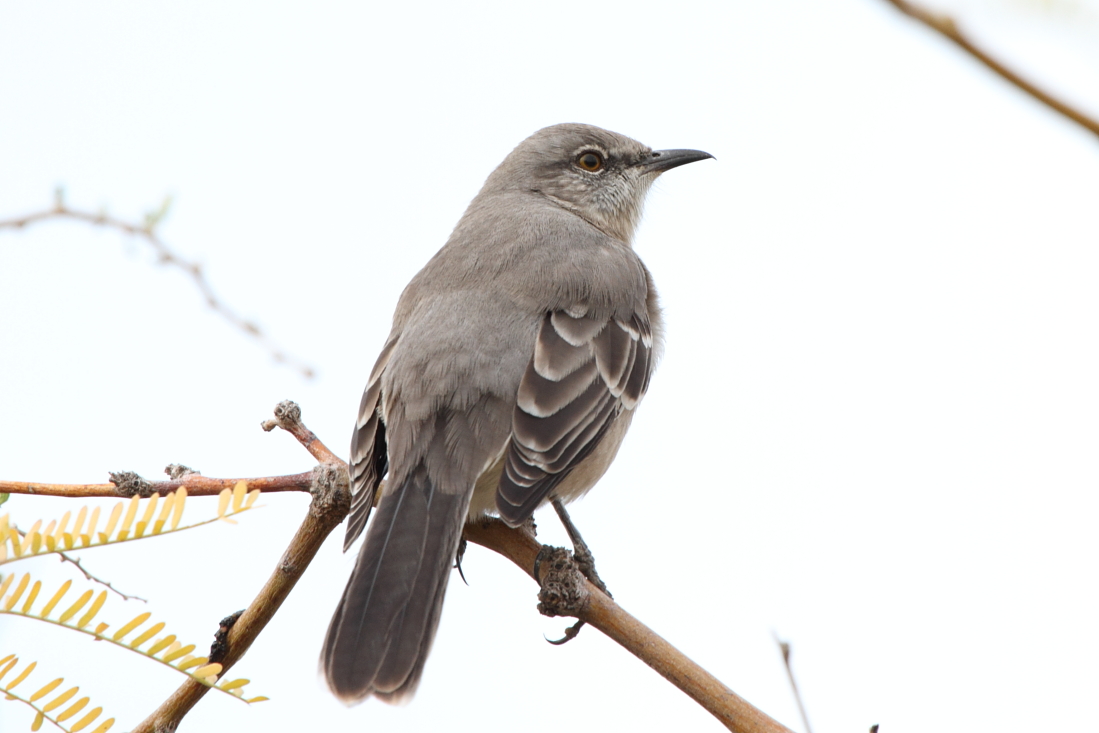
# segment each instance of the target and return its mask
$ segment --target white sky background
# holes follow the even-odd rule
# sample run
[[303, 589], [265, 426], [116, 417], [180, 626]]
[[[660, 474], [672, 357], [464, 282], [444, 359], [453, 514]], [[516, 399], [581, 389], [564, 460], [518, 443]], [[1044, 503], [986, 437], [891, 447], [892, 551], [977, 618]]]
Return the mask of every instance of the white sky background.
[[[0, 219], [44, 208], [60, 183], [71, 205], [137, 220], [170, 193], [175, 202], [159, 233], [181, 253], [204, 262], [217, 293], [320, 373], [307, 383], [209, 312], [183, 274], [157, 266], [143, 243], [71, 222], [0, 234], [0, 477], [93, 483], [122, 468], [156, 478], [166, 463], [183, 462], [211, 476], [254, 476], [306, 471], [313, 461], [288, 435], [258, 430], [279, 399], [299, 400], [308, 426], [343, 455], [360, 394], [403, 285], [440, 245], [493, 166], [534, 129], [565, 120], [595, 123], [659, 147], [700, 147], [718, 158], [671, 172], [655, 187], [636, 245], [658, 281], [668, 316], [667, 354], [615, 466], [574, 512], [618, 601], [753, 703], [800, 730], [771, 630], [792, 641], [797, 674], [817, 732], [842, 731], [1095, 730], [1099, 396], [1099, 141], [1006, 85], [880, 0], [823, 2], [309, 4], [6, 3], [0, 10]], [[184, 730], [720, 730], [718, 723], [641, 663], [590, 628], [562, 649], [544, 643], [567, 625], [537, 615], [534, 585], [506, 561], [476, 546], [466, 556], [467, 588], [455, 577], [421, 690], [408, 707], [338, 705], [315, 674], [320, 641], [352, 564], [334, 534], [283, 609], [234, 672], [272, 700], [252, 708], [211, 694], [185, 719]], [[219, 618], [245, 606], [276, 564], [308, 501], [301, 495], [269, 495], [263, 511], [227, 525], [82, 555], [93, 571], [152, 601], [149, 609], [183, 639], [208, 644]], [[953, 6], [971, 31], [1015, 66], [1099, 116], [1099, 5], [990, 0]], [[0, 651], [40, 660], [41, 683], [63, 673], [130, 729], [182, 681], [150, 662], [23, 619], [0, 619]], [[15, 498], [6, 506], [23, 524], [79, 506], [65, 500]], [[0, 703], [0, 730], [30, 725], [26, 708]], [[144, 608], [112, 601], [107, 620], [124, 621]], [[563, 541], [551, 512], [540, 515], [544, 539]], [[73, 573], [49, 560], [39, 570], [56, 581]]]

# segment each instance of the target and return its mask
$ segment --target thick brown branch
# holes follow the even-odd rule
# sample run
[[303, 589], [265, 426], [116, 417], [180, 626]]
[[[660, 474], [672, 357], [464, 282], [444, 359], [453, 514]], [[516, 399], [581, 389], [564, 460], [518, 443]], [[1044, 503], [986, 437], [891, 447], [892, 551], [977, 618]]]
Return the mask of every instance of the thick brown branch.
[[214, 291], [206, 277], [200, 263], [185, 259], [165, 244], [155, 232], [155, 227], [167, 211], [167, 201], [159, 212], [147, 215], [145, 225], [133, 224], [102, 213], [93, 213], [76, 210], [67, 206], [59, 191], [54, 207], [20, 217], [0, 221], [0, 228], [21, 229], [30, 225], [53, 219], [71, 219], [116, 230], [142, 239], [148, 243], [155, 252], [159, 263], [177, 268], [189, 276], [209, 307], [242, 332], [261, 343], [276, 361], [287, 364], [307, 378], [313, 378], [315, 373], [312, 367], [282, 350], [270, 338], [257, 324], [244, 318], [223, 303]]
[[[343, 519], [350, 507], [350, 499], [345, 470], [340, 466], [317, 468], [318, 480], [307, 517], [298, 530], [275, 570], [258, 595], [229, 630], [226, 643], [227, 649], [220, 663], [226, 671], [242, 657], [277, 611], [305, 570], [328, 535]], [[205, 695], [209, 688], [193, 680], [184, 683], [155, 711], [139, 725], [133, 729], [133, 733], [172, 733], [187, 713]]]
[[[791, 733], [788, 729], [747, 702], [657, 634], [632, 616], [584, 579], [589, 600], [576, 617], [601, 631], [651, 667], [721, 721], [728, 729], [740, 733]], [[542, 547], [527, 530], [511, 528], [499, 520], [492, 519], [466, 526], [465, 539], [495, 551], [508, 558], [534, 579], [535, 561]]]
[[[246, 481], [250, 490], [257, 489], [263, 492], [294, 491], [309, 491], [313, 475], [311, 471], [298, 474], [279, 476], [247, 478], [215, 478], [192, 474], [180, 479], [146, 482], [152, 492], [164, 495], [185, 485], [190, 496], [205, 496], [216, 495], [226, 488], [231, 489], [240, 481]], [[86, 498], [103, 497], [129, 497], [113, 483], [99, 484], [56, 484], [0, 480], [0, 493], [27, 494], [49, 496]]]
[[999, 76], [1055, 111], [1095, 134], [1099, 136], [1099, 123], [1078, 109], [1058, 99], [1009, 68], [978, 46], [959, 30], [957, 23], [949, 16], [936, 13], [905, 0], [885, 0], [903, 13], [940, 33], [974, 57]]

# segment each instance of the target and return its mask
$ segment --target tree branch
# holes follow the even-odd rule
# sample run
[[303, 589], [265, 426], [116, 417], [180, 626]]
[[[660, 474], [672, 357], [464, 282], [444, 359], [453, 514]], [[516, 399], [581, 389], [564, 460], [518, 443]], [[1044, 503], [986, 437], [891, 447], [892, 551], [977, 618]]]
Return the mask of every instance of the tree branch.
[[[657, 634], [628, 613], [580, 575], [587, 598], [574, 616], [600, 630], [688, 695], [725, 725], [730, 730], [739, 733], [791, 733], [788, 729], [743, 699]], [[535, 579], [535, 561], [543, 547], [527, 530], [511, 528], [497, 518], [468, 524], [464, 535], [467, 540], [488, 548], [506, 557]]]
[[1099, 121], [1093, 119], [1080, 110], [1058, 99], [1009, 68], [977, 45], [962, 33], [954, 19], [944, 14], [939, 14], [905, 0], [885, 0], [901, 12], [931, 28], [947, 38], [964, 50], [1002, 78], [1050, 108], [1099, 137]]
[[142, 239], [149, 244], [156, 253], [159, 263], [177, 268], [189, 276], [209, 307], [239, 330], [257, 341], [269, 352], [276, 362], [287, 364], [305, 378], [310, 379], [316, 375], [314, 369], [297, 358], [287, 353], [275, 344], [259, 325], [242, 317], [223, 303], [215, 293], [198, 262], [187, 260], [166, 245], [155, 232], [155, 228], [167, 212], [170, 200], [166, 200], [159, 211], [147, 214], [144, 225], [133, 224], [102, 213], [92, 213], [72, 209], [64, 202], [62, 192], [57, 190], [54, 207], [19, 217], [0, 221], [0, 229], [21, 229], [34, 224], [53, 219], [71, 219], [116, 230]]

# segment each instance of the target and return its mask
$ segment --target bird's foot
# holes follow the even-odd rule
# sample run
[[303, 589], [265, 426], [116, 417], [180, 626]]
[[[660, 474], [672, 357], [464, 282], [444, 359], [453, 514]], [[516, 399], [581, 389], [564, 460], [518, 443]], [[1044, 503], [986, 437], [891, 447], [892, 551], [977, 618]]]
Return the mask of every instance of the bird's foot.
[[552, 503], [573, 545], [573, 554], [579, 572], [608, 597], [614, 598], [596, 571], [594, 556], [580, 534], [560, 499], [554, 498]]

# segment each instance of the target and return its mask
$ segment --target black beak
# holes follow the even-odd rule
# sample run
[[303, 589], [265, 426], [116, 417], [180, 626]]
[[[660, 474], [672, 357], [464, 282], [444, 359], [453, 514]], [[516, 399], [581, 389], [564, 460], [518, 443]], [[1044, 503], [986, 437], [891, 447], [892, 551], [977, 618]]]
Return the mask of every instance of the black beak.
[[672, 149], [666, 150], [653, 151], [636, 164], [644, 173], [654, 173], [658, 174], [683, 165], [715, 157], [703, 151], [688, 149]]

